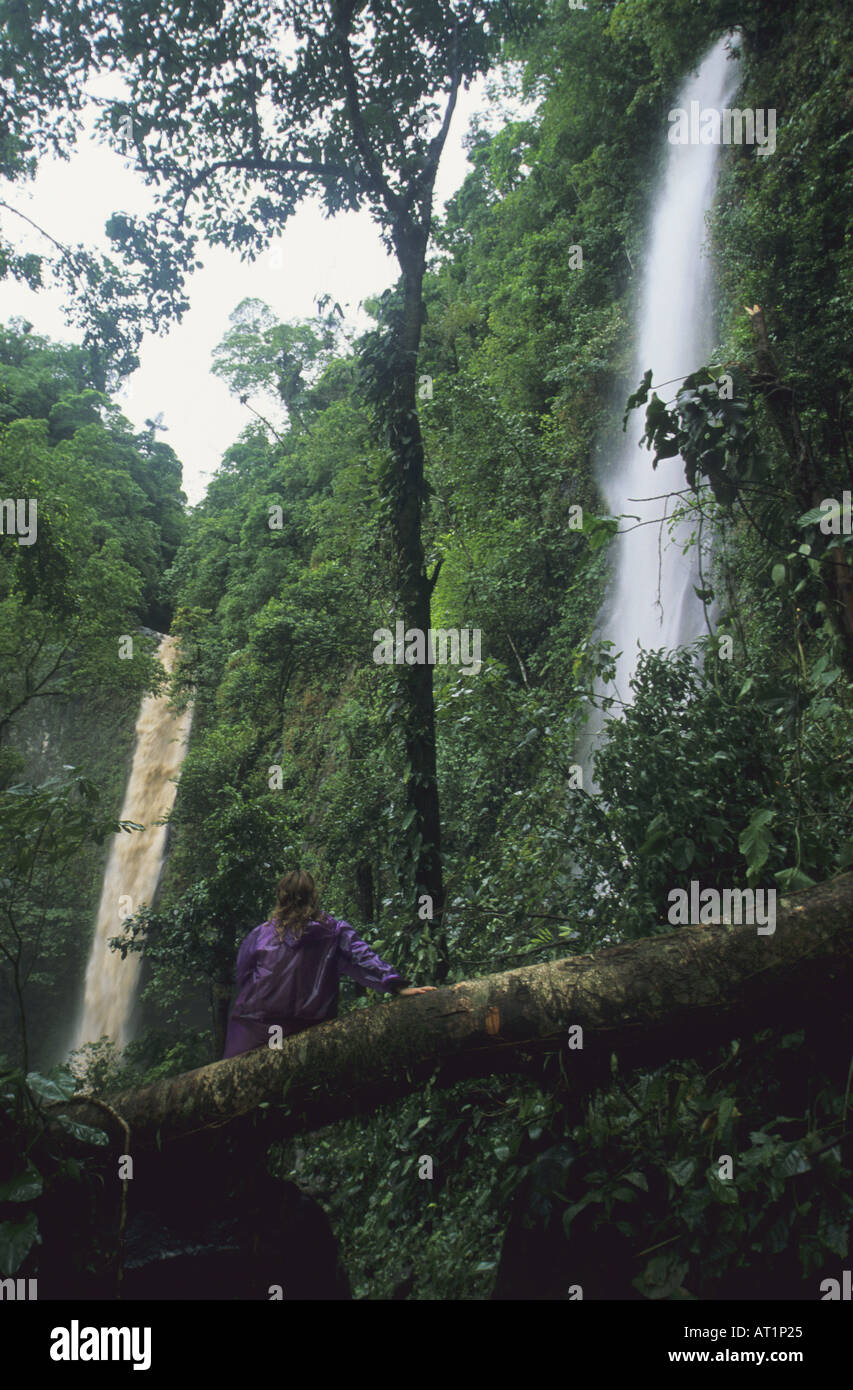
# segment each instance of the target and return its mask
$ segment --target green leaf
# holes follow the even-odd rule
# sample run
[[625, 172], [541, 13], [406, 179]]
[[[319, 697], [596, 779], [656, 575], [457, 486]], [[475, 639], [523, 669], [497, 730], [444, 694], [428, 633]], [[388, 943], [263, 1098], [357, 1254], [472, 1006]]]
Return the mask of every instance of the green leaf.
[[801, 870], [795, 868], [787, 869], [773, 874], [779, 886], [779, 890], [785, 893], [799, 891], [816, 886], [816, 880]]
[[19, 1223], [6, 1222], [0, 1223], [0, 1271], [5, 1276], [11, 1276], [15, 1273], [29, 1252], [37, 1236], [38, 1224], [35, 1214], [31, 1212], [27, 1214], [23, 1222]]
[[33, 1165], [29, 1165], [28, 1170], [17, 1175], [7, 1182], [0, 1185], [0, 1202], [19, 1202], [32, 1200], [40, 1196], [43, 1190], [43, 1182], [41, 1176]]
[[717, 1118], [716, 1131], [717, 1135], [722, 1136], [731, 1119], [735, 1106], [735, 1100], [731, 1097], [725, 1097], [720, 1104], [718, 1111]]
[[739, 1205], [739, 1195], [737, 1187], [734, 1181], [721, 1179], [716, 1172], [710, 1172], [708, 1179], [708, 1185], [715, 1199], [724, 1205], [735, 1206]]
[[57, 1118], [61, 1126], [75, 1138], [82, 1142], [94, 1145], [101, 1146], [108, 1144], [108, 1135], [103, 1131], [70, 1119], [67, 1115], [59, 1114]]
[[752, 887], [769, 856], [771, 841], [770, 827], [775, 817], [775, 810], [763, 808], [754, 813], [748, 825], [739, 837], [739, 849], [747, 862], [748, 881]]
[[641, 1276], [633, 1281], [635, 1287], [647, 1297], [656, 1300], [670, 1297], [679, 1289], [689, 1269], [689, 1264], [671, 1253], [666, 1255], [656, 1256], [649, 1263]]
[[648, 1182], [644, 1174], [638, 1170], [625, 1175], [626, 1181], [631, 1183], [643, 1191], [648, 1192]]
[[694, 841], [688, 837], [682, 837], [675, 841], [672, 851], [672, 863], [677, 870], [687, 870], [694, 861], [696, 847]]
[[791, 1217], [790, 1213], [783, 1213], [770, 1229], [766, 1237], [765, 1248], [772, 1254], [780, 1254], [789, 1246], [791, 1235]]
[[847, 1228], [847, 1223], [843, 1221], [833, 1221], [829, 1220], [820, 1228], [819, 1233], [826, 1247], [841, 1259], [846, 1259], [849, 1247]]
[[31, 1092], [43, 1103], [49, 1104], [69, 1099], [74, 1095], [76, 1088], [76, 1083], [72, 1074], [57, 1068], [50, 1075], [46, 1076], [36, 1072], [29, 1073], [26, 1078], [26, 1083]]
[[639, 855], [644, 856], [648, 855], [663, 842], [670, 838], [671, 832], [665, 814], [662, 812], [655, 816], [647, 828], [646, 839], [638, 851]]
[[812, 1170], [812, 1166], [808, 1159], [796, 1146], [786, 1155], [782, 1159], [780, 1165], [780, 1171], [786, 1177], [798, 1175]]
[[574, 1218], [592, 1202], [597, 1194], [589, 1193], [582, 1198], [567, 1209], [563, 1214], [562, 1220], [565, 1234], [569, 1237], [571, 1224]]
[[830, 506], [813, 508], [801, 516], [798, 523], [801, 527], [817, 524], [826, 523], [825, 528], [822, 524], [820, 529], [830, 532], [834, 524], [838, 523], [842, 516], [842, 504], [836, 499], [826, 498]]
[[736, 698], [739, 700], [751, 689], [754, 683], [754, 676], [749, 676], [741, 688]]
[[666, 1165], [666, 1170], [680, 1188], [686, 1187], [691, 1180], [696, 1170], [696, 1160], [692, 1158], [686, 1158], [675, 1163]]

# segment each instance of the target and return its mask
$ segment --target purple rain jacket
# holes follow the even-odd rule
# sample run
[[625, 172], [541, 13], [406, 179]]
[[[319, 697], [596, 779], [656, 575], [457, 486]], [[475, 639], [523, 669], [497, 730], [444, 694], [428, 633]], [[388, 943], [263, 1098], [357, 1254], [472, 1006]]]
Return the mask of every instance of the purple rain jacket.
[[322, 920], [309, 922], [299, 937], [285, 931], [281, 940], [271, 920], [264, 922], [247, 935], [240, 946], [236, 968], [237, 995], [231, 1012], [223, 1057], [228, 1058], [269, 1042], [269, 1026], [280, 1025], [284, 1037], [337, 1016], [339, 979], [342, 974], [379, 992], [397, 992], [407, 984], [404, 978], [367, 946], [347, 923], [324, 913]]

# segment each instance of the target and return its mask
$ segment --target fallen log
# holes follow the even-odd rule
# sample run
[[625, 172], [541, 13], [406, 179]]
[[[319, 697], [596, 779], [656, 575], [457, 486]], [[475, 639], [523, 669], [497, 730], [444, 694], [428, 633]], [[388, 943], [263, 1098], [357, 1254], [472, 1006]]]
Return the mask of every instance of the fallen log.
[[[433, 1077], [437, 1087], [489, 1072], [542, 1066], [543, 1054], [560, 1052], [564, 1073], [579, 1094], [607, 1081], [611, 1054], [617, 1053], [623, 1071], [700, 1053], [719, 1042], [779, 1025], [790, 1032], [848, 1006], [853, 993], [853, 875], [849, 873], [778, 903], [775, 933], [761, 936], [754, 925], [695, 925], [584, 955], [494, 974], [425, 994], [363, 1008], [284, 1040], [281, 1048], [263, 1048], [91, 1103], [83, 1097], [53, 1107], [94, 1125], [104, 1125], [104, 1102], [130, 1127], [130, 1152], [236, 1124], [264, 1106], [264, 1131], [271, 1140], [315, 1129], [403, 1097]], [[568, 1046], [568, 1029], [582, 1028], [582, 1049]]]

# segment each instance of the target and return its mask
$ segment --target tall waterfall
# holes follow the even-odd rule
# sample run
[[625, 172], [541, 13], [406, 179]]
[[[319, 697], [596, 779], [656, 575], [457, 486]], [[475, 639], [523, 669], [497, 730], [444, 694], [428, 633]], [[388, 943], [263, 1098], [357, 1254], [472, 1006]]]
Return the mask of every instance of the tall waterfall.
[[[653, 471], [649, 450], [638, 445], [644, 430], [645, 409], [632, 410], [616, 463], [601, 471], [600, 483], [612, 515], [626, 514], [614, 544], [615, 578], [599, 620], [601, 633], [619, 653], [613, 685], [599, 691], [631, 703], [629, 683], [637, 662], [638, 647], [671, 649], [694, 641], [704, 629], [703, 607], [692, 587], [699, 582], [695, 547], [683, 554], [692, 523], [680, 521], [670, 533], [668, 521], [660, 522], [665, 513], [670, 517], [679, 499], [660, 496], [686, 488], [683, 460], [679, 456], [664, 460]], [[718, 146], [711, 144], [668, 144], [668, 162], [655, 202], [643, 272], [633, 387], [649, 367], [653, 372], [653, 387], [664, 401], [672, 398], [684, 376], [705, 363], [713, 346], [709, 258], [704, 252], [706, 214], [712, 202], [718, 163]], [[688, 111], [694, 100], [704, 109], [724, 109], [737, 87], [737, 65], [727, 57], [727, 40], [721, 40], [705, 57], [696, 76], [685, 82], [676, 105]], [[594, 713], [585, 740], [586, 761], [602, 721]]]
[[[123, 921], [143, 904], [152, 902], [163, 864], [166, 842], [166, 826], [155, 824], [170, 812], [176, 795], [176, 781], [185, 756], [192, 715], [190, 710], [180, 714], [170, 707], [167, 695], [144, 697], [136, 724], [136, 744], [120, 819], [143, 824], [146, 830], [120, 833], [114, 837], [107, 864], [86, 975], [84, 1002], [73, 1048], [78, 1048], [107, 1034], [121, 1048], [127, 1041], [141, 960], [138, 952], [129, 953], [125, 959], [109, 947], [109, 938], [121, 935]], [[158, 648], [158, 656], [167, 673], [172, 671], [176, 660], [176, 639], [166, 635]]]

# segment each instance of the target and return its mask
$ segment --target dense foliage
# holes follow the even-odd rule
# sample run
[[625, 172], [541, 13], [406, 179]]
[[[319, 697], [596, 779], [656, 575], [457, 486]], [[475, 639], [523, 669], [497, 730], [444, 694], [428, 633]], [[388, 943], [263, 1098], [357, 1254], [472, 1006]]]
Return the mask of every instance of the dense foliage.
[[[136, 436], [108, 397], [92, 388], [86, 352], [49, 343], [20, 321], [0, 333], [0, 474], [2, 497], [36, 503], [32, 544], [6, 529], [0, 543], [0, 969], [3, 975], [2, 1020], [7, 1049], [27, 1068], [30, 1042], [39, 1058], [54, 1060], [71, 1027], [68, 979], [81, 979], [103, 865], [105, 837], [117, 825], [136, 709], [143, 692], [163, 681], [149, 628], [168, 628], [171, 614], [162, 587], [163, 573], [177, 552], [185, 524], [179, 463], [173, 451], [148, 432]], [[134, 638], [132, 656], [123, 657], [122, 637]]]
[[[376, 328], [351, 342], [332, 312], [287, 325], [257, 300], [238, 305], [213, 366], [253, 415], [185, 524], [174, 456], [150, 436], [134, 436], [90, 378], [85, 357], [13, 326], [0, 342], [4, 496], [43, 490], [45, 545], [31, 555], [3, 540], [1, 639], [18, 662], [3, 661], [1, 719], [19, 720], [64, 631], [55, 692], [68, 699], [94, 686], [133, 699], [154, 680], [150, 663], [117, 672], [114, 633], [170, 623], [182, 646], [174, 697], [195, 702], [193, 736], [176, 803], [164, 889], [156, 910], [137, 914], [129, 947], [146, 946], [146, 1031], [121, 1060], [95, 1048], [89, 1078], [101, 1087], [155, 1078], [220, 1056], [238, 941], [268, 913], [276, 875], [298, 861], [318, 876], [326, 905], [419, 982], [452, 981], [666, 930], [668, 891], [683, 880], [797, 890], [853, 864], [853, 715], [850, 698], [853, 634], [843, 597], [853, 561], [851, 536], [824, 534], [819, 503], [850, 488], [848, 324], [853, 306], [849, 187], [851, 48], [840, 0], [632, 0], [576, 6], [553, 0], [532, 32], [510, 25], [495, 95], [499, 128], [475, 127], [468, 144], [472, 170], [432, 230], [415, 377], [424, 471], [420, 532], [433, 627], [483, 633], [482, 670], [438, 664], [431, 678], [445, 911], [413, 919], [420, 812], [411, 800], [410, 713], [394, 669], [374, 662], [375, 633], [402, 616], [392, 439], [382, 392], [394, 386], [387, 352], [405, 309], [404, 283], [372, 304]], [[357, 1298], [486, 1298], [493, 1292], [511, 1196], [539, 1233], [542, 1296], [567, 1297], [565, 1243], [578, 1255], [586, 1297], [747, 1297], [756, 1278], [776, 1297], [808, 1297], [850, 1257], [849, 1034], [840, 1027], [807, 1035], [780, 1029], [625, 1081], [614, 1058], [612, 1086], [579, 1109], [562, 1074], [421, 1092], [373, 1118], [352, 1120], [282, 1149], [273, 1165], [319, 1195], [331, 1212]], [[741, 27], [739, 105], [778, 108], [778, 152], [763, 160], [747, 147], [725, 148], [711, 231], [720, 298], [715, 359], [660, 400], [654, 362], [642, 387], [629, 378], [639, 270], [669, 110], [684, 75], [733, 24]], [[644, 654], [630, 707], [608, 723], [595, 764], [595, 789], [577, 779], [579, 746], [608, 651], [595, 636], [612, 530], [596, 484], [630, 392], [647, 419], [650, 461], [682, 453], [696, 513], [717, 538], [704, 592], [710, 633], [693, 652]], [[309, 170], [288, 170], [276, 207], [238, 182], [209, 209], [209, 235], [260, 246], [302, 193]], [[76, 828], [73, 787], [14, 788], [14, 741], [2, 747], [5, 801], [25, 795], [32, 818], [66, 797], [62, 834], [42, 844], [38, 886], [45, 900]], [[402, 180], [427, 147], [413, 128], [382, 127], [382, 149]], [[17, 883], [30, 861], [14, 816], [4, 883]], [[328, 116], [338, 156], [359, 159], [337, 106]], [[151, 68], [147, 101], [177, 103], [171, 76]], [[472, 72], [497, 55], [488, 24], [466, 55]], [[410, 100], [434, 100], [434, 67], [407, 77]], [[219, 129], [212, 98], [194, 87], [204, 137]], [[291, 121], [305, 120], [303, 159], [321, 159], [310, 117], [297, 105]], [[342, 1007], [383, 1007], [345, 984]], [[735, 1182], [715, 1177], [719, 1152], [735, 1157]], [[358, 200], [344, 180], [329, 195], [332, 209]], [[396, 38], [379, 57], [406, 74]], [[517, 118], [518, 97], [538, 98], [535, 114]], [[434, 1158], [434, 1179], [418, 1179], [419, 1156]], [[720, 372], [729, 373], [735, 395], [720, 397]]]

